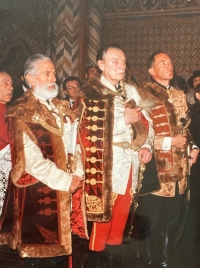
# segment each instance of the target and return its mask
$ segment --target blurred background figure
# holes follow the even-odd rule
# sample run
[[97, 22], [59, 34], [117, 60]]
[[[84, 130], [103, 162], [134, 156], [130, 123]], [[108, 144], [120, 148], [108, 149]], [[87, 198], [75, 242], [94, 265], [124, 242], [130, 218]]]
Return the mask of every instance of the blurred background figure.
[[81, 83], [79, 78], [74, 76], [70, 76], [66, 78], [63, 83], [63, 87], [64, 99], [68, 100], [70, 104], [70, 108], [73, 108], [74, 103], [75, 103], [79, 96], [79, 93], [81, 89]]
[[196, 98], [195, 95], [196, 95], [195, 92], [195, 88], [196, 88], [199, 83], [200, 85], [200, 70], [196, 70], [192, 73], [194, 74], [189, 78], [187, 82], [189, 87], [189, 90], [186, 96], [187, 98], [187, 100], [190, 105], [196, 103], [194, 102], [198, 100]]
[[[200, 188], [200, 156], [199, 154], [196, 163], [191, 167], [190, 182], [190, 201], [189, 212], [184, 233], [183, 240], [187, 246], [187, 250], [196, 262], [196, 267], [200, 267], [200, 224], [199, 226], [200, 218], [200, 208], [199, 210], [200, 202], [200, 194], [199, 196]], [[197, 86], [195, 83], [197, 83], [197, 79], [194, 83], [195, 90], [194, 88], [195, 94], [194, 92], [196, 102], [190, 106], [188, 114], [191, 119], [190, 126], [189, 124], [189, 129], [193, 139], [193, 141], [198, 147], [195, 149], [199, 151], [200, 145], [200, 82]], [[193, 86], [193, 81], [196, 79], [191, 77], [188, 83], [191, 86]], [[200, 76], [200, 71], [194, 72], [194, 76], [199, 73]]]
[[28, 86], [25, 81], [23, 73], [24, 72], [23, 68], [21, 68], [20, 73], [20, 81], [19, 85], [14, 88], [13, 90], [13, 94], [10, 102], [8, 103], [11, 104], [17, 99], [21, 97], [24, 93], [25, 92], [27, 91], [28, 87]]
[[101, 73], [100, 69], [96, 66], [87, 66], [85, 70], [85, 82], [94, 77], [98, 77], [99, 78]]
[[186, 81], [182, 76], [178, 75], [175, 74], [172, 80], [170, 80], [170, 86], [172, 86], [181, 90], [186, 94], [188, 93], [188, 86]]

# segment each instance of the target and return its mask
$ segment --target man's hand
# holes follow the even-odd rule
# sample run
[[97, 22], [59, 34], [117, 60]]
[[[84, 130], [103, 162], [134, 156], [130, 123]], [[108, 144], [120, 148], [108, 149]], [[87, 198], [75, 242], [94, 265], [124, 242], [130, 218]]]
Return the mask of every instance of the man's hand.
[[176, 147], [181, 149], [185, 147], [184, 146], [186, 143], [186, 135], [181, 134], [177, 134], [179, 135], [172, 137], [172, 144], [170, 144]]
[[190, 167], [195, 163], [196, 163], [197, 158], [199, 153], [199, 150], [195, 149], [192, 149], [190, 155], [191, 159], [190, 157]]
[[145, 164], [149, 162], [150, 162], [150, 161], [152, 158], [152, 154], [149, 149], [149, 148], [144, 147], [140, 149], [138, 153], [138, 157], [140, 161], [140, 162]]
[[69, 190], [69, 192], [72, 194], [78, 190], [78, 189], [82, 187], [83, 182], [83, 178], [81, 177], [79, 177], [74, 175], [72, 176], [72, 180]]
[[141, 112], [142, 108], [138, 107], [139, 108], [134, 108], [132, 109], [128, 107], [126, 107], [124, 113], [124, 117], [125, 125], [131, 124], [137, 122], [141, 120]]

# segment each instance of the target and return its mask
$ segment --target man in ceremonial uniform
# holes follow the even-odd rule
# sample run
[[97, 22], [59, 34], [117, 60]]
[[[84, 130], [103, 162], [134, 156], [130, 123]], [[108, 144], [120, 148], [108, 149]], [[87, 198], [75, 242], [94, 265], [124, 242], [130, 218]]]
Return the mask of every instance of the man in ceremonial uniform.
[[[85, 158], [85, 177], [86, 207], [88, 220], [94, 221], [90, 239], [89, 250], [89, 258], [85, 267], [103, 267], [109, 263], [110, 267], [120, 267], [120, 247], [133, 195], [137, 186], [138, 170], [141, 163], [146, 163], [150, 161], [152, 156], [151, 151], [154, 133], [152, 127], [151, 121], [146, 111], [139, 107], [141, 99], [137, 91], [133, 86], [123, 83], [126, 66], [126, 58], [124, 53], [118, 45], [110, 44], [101, 49], [97, 55], [97, 62], [102, 73], [100, 80], [96, 78], [90, 79], [83, 87], [81, 94], [83, 98], [83, 110], [80, 123], [80, 138], [84, 150]], [[131, 101], [136, 105], [129, 105]]]
[[[85, 226], [84, 201], [81, 205], [81, 195], [82, 189], [80, 189], [76, 202], [71, 204], [71, 199], [73, 200], [73, 193], [77, 194], [77, 190], [82, 186], [84, 170], [83, 170], [80, 150], [80, 146], [76, 145], [72, 149], [70, 139], [72, 122], [76, 117], [73, 111], [67, 107], [70, 107], [68, 101], [62, 101], [55, 98], [58, 93], [58, 88], [55, 82], [56, 78], [55, 68], [51, 59], [44, 55], [40, 54], [35, 54], [26, 61], [24, 69], [24, 76], [30, 88], [24, 95], [11, 106], [7, 113], [7, 117], [10, 121], [11, 131], [11, 150], [13, 166], [10, 175], [12, 182], [15, 186], [15, 198], [14, 205], [15, 219], [13, 233], [8, 239], [9, 246], [18, 249], [21, 257], [41, 258], [46, 257], [52, 257], [71, 254], [72, 250], [71, 245], [71, 231], [83, 238], [87, 238], [87, 232]], [[68, 155], [72, 156], [69, 163]], [[2, 228], [2, 237], [4, 228]]]
[[0, 220], [1, 218], [2, 210], [5, 198], [5, 195], [7, 188], [9, 174], [11, 167], [11, 159], [10, 152], [9, 137], [7, 119], [6, 121], [5, 115], [7, 108], [6, 103], [7, 103], [11, 100], [12, 96], [13, 89], [11, 76], [5, 72], [0, 72], [0, 125], [1, 129], [0, 134]]
[[73, 106], [74, 104], [77, 100], [79, 96], [79, 93], [81, 89], [81, 83], [79, 78], [74, 76], [70, 76], [66, 78], [63, 83], [63, 92], [61, 93], [64, 93], [65, 97], [64, 99], [68, 100], [70, 105], [70, 108], [73, 109]]
[[[152, 81], [144, 84], [141, 91], [142, 97], [153, 100], [156, 105], [151, 111], [151, 116], [153, 123], [155, 133], [154, 146], [154, 153], [156, 161], [157, 177], [155, 170], [150, 170], [144, 174], [143, 185], [140, 192], [143, 196], [139, 197], [138, 208], [137, 213], [149, 222], [150, 230], [145, 230], [151, 234], [145, 240], [140, 242], [140, 256], [142, 260], [146, 262], [145, 267], [169, 267], [171, 254], [174, 246], [173, 242], [175, 238], [179, 236], [180, 224], [184, 224], [184, 209], [183, 205], [187, 186], [187, 176], [189, 167], [188, 162], [188, 158], [186, 146], [187, 142], [186, 130], [187, 124], [182, 124], [182, 118], [186, 117], [187, 106], [185, 95], [181, 90], [170, 87], [170, 81], [173, 77], [173, 65], [171, 59], [166, 53], [160, 51], [153, 54], [148, 61], [148, 66]], [[191, 165], [195, 162], [199, 151], [195, 149], [191, 151]], [[155, 182], [159, 178], [159, 184]]]

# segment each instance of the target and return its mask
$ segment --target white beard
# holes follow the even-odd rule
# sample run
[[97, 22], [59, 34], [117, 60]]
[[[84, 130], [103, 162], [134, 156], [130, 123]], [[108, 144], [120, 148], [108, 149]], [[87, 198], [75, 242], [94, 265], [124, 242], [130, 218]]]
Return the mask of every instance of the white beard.
[[[50, 83], [44, 86], [38, 86], [37, 83], [33, 91], [38, 97], [40, 97], [45, 100], [51, 99], [55, 98], [58, 94], [58, 85], [55, 83]], [[51, 86], [53, 85], [56, 87], [53, 89], [49, 89], [47, 88]]]

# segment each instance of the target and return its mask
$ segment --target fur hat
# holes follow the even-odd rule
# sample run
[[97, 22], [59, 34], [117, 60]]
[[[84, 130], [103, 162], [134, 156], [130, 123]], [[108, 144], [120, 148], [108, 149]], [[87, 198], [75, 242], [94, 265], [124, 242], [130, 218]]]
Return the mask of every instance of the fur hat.
[[194, 88], [193, 82], [196, 77], [200, 77], [200, 70], [195, 70], [193, 74], [188, 80], [187, 82], [189, 87], [192, 88]]

